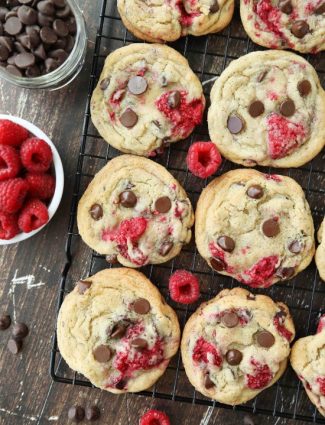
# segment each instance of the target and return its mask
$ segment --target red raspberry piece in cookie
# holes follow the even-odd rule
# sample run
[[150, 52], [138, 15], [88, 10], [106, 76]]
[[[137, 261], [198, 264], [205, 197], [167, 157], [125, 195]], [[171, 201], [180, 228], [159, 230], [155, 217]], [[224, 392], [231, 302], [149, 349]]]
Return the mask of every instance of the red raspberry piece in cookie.
[[222, 358], [215, 346], [207, 341], [201, 336], [197, 341], [193, 351], [192, 357], [195, 362], [200, 363], [212, 364], [218, 367], [220, 367], [222, 363]]
[[276, 36], [282, 38], [284, 33], [280, 30], [280, 22], [281, 14], [278, 8], [276, 8], [272, 5], [270, 0], [263, 0], [265, 1], [260, 1], [254, 4], [253, 9], [254, 11], [267, 27], [268, 31], [272, 32]]
[[7, 213], [14, 213], [18, 211], [22, 206], [28, 190], [28, 186], [26, 182], [21, 178], [15, 178], [1, 182], [0, 183], [0, 210]]
[[0, 212], [0, 239], [8, 240], [11, 239], [19, 233], [19, 229], [17, 221], [17, 216], [13, 214], [9, 214], [2, 212]]
[[322, 332], [325, 327], [325, 315], [324, 315], [320, 317], [317, 329], [317, 333], [318, 333]]
[[247, 374], [246, 377], [246, 385], [251, 389], [260, 389], [265, 387], [269, 384], [273, 377], [272, 373], [268, 365], [264, 364], [264, 365], [261, 364], [255, 360], [251, 360], [251, 362], [254, 367], [254, 375]]
[[243, 276], [239, 277], [238, 279], [251, 287], [255, 288], [262, 287], [264, 288], [270, 286], [272, 283], [272, 278], [274, 275], [278, 261], [278, 256], [270, 256], [263, 258], [259, 261], [252, 267], [244, 272]]
[[140, 424], [138, 425], [170, 425], [170, 421], [169, 418], [164, 412], [152, 409], [148, 411], [140, 418]]
[[18, 220], [18, 225], [21, 230], [26, 233], [30, 232], [37, 229], [47, 223], [49, 219], [48, 210], [46, 206], [43, 202], [38, 199], [30, 199], [25, 205], [21, 211]]
[[32, 197], [38, 198], [42, 200], [48, 200], [52, 198], [55, 190], [55, 180], [53, 176], [48, 174], [38, 173], [27, 173], [25, 179], [28, 184], [28, 194]]
[[4, 145], [19, 146], [27, 138], [29, 134], [27, 130], [21, 126], [9, 120], [0, 120], [0, 145]]
[[285, 317], [285, 314], [281, 312], [274, 317], [273, 321], [274, 325], [279, 333], [279, 334], [285, 338], [289, 341], [291, 341], [293, 333], [287, 329], [284, 325], [284, 321], [283, 317]]
[[185, 270], [178, 270], [169, 278], [169, 289], [171, 297], [174, 301], [184, 304], [189, 304], [195, 302], [199, 297], [200, 293], [199, 282], [196, 276], [189, 272]]
[[21, 163], [18, 152], [12, 146], [4, 145], [0, 145], [0, 181], [16, 177], [19, 172], [21, 167]]
[[325, 377], [321, 377], [317, 378], [317, 383], [319, 384], [319, 388], [320, 392], [322, 395], [323, 396], [325, 396]]
[[21, 147], [20, 153], [22, 162], [24, 166], [29, 172], [33, 172], [42, 173], [48, 171], [51, 165], [53, 159], [51, 147], [43, 140], [39, 139], [35, 137], [33, 137], [24, 141]]
[[196, 142], [190, 146], [187, 156], [187, 165], [190, 171], [196, 176], [202, 178], [206, 178], [210, 176], [215, 173], [218, 169], [222, 161], [221, 156], [216, 146], [211, 142]]

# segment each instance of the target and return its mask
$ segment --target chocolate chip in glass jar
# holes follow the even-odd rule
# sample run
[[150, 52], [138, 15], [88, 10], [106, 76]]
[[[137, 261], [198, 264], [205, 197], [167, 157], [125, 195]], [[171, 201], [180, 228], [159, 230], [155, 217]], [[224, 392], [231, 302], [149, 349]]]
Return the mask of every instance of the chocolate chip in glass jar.
[[123, 191], [119, 196], [119, 201], [122, 206], [126, 208], [133, 208], [137, 203], [137, 198], [133, 191], [127, 190], [128, 191]]
[[0, 46], [0, 61], [4, 61], [4, 62], [8, 59], [10, 51], [9, 53], [9, 51], [5, 46], [1, 45]]
[[46, 27], [41, 28], [40, 33], [40, 37], [42, 41], [46, 44], [53, 44], [57, 41], [58, 37], [56, 33], [52, 28], [48, 27], [44, 26]]
[[220, 236], [217, 240], [217, 243], [220, 248], [227, 252], [232, 252], [235, 248], [235, 242], [231, 237], [223, 235], [224, 236]]
[[310, 32], [310, 28], [307, 22], [303, 20], [299, 20], [294, 23], [291, 28], [291, 31], [293, 35], [300, 39]]
[[171, 208], [172, 204], [170, 198], [166, 196], [165, 196], [157, 199], [155, 203], [155, 210], [159, 212], [160, 213], [167, 213]]
[[140, 95], [144, 93], [147, 89], [148, 85], [147, 81], [144, 77], [140, 76], [134, 76], [130, 78], [128, 82], [128, 89], [132, 94], [136, 95]]
[[222, 259], [218, 258], [211, 258], [210, 261], [210, 263], [213, 269], [219, 272], [222, 271], [226, 270], [226, 264]]
[[40, 26], [45, 26], [50, 27], [52, 25], [54, 18], [55, 17], [45, 15], [39, 12], [38, 15], [38, 22]]
[[22, 24], [18, 18], [18, 17], [13, 16], [8, 19], [7, 19], [5, 24], [4, 25], [4, 29], [7, 34], [13, 36], [17, 35], [21, 32], [22, 28]]
[[33, 78], [37, 77], [41, 75], [41, 72], [38, 66], [36, 65], [29, 67], [25, 70], [25, 76], [30, 77], [28, 78]]
[[46, 58], [46, 54], [43, 44], [41, 44], [34, 50], [33, 51], [34, 55], [38, 58], [42, 60], [45, 60]]
[[139, 298], [133, 303], [132, 307], [133, 311], [137, 313], [138, 314], [143, 315], [147, 314], [150, 310], [151, 307], [149, 302], [145, 299], [143, 298]]
[[85, 411], [83, 407], [79, 406], [73, 406], [69, 408], [68, 413], [68, 418], [73, 421], [76, 422], [80, 422], [84, 420], [85, 415]]
[[284, 100], [280, 106], [280, 112], [283, 116], [288, 117], [292, 116], [295, 112], [296, 110], [294, 102], [290, 99], [286, 99], [285, 102]]
[[262, 223], [262, 230], [265, 236], [270, 237], [270, 238], [273, 237], [277, 236], [280, 232], [280, 227], [278, 222], [279, 221], [274, 218], [269, 219]]
[[122, 114], [120, 117], [120, 121], [123, 126], [127, 128], [132, 128], [136, 125], [138, 121], [138, 117], [136, 113], [130, 108], [127, 108]]
[[25, 69], [34, 65], [35, 63], [35, 57], [32, 53], [24, 52], [23, 53], [19, 53], [16, 57], [15, 55], [15, 64], [18, 68], [23, 69]]
[[3, 24], [5, 22], [5, 18], [6, 14], [10, 11], [5, 7], [0, 7], [0, 20]]
[[38, 18], [37, 12], [32, 8], [28, 6], [24, 6], [24, 5], [18, 8], [17, 15], [19, 19], [23, 24], [28, 25], [32, 25], [36, 23]]
[[58, 65], [61, 65], [68, 57], [68, 53], [66, 52], [62, 49], [56, 49], [48, 52], [49, 57], [54, 59], [57, 61]]
[[24, 323], [16, 323], [13, 327], [12, 331], [12, 335], [15, 340], [19, 340], [23, 339], [28, 335], [29, 331], [29, 330], [26, 324]]
[[67, 21], [66, 23], [68, 27], [69, 33], [73, 35], [75, 35], [77, 31], [77, 26], [76, 21], [74, 17], [70, 17]]
[[175, 109], [176, 108], [180, 105], [181, 97], [180, 93], [179, 91], [175, 91], [171, 93], [170, 93], [168, 97], [168, 102], [167, 100], [168, 105], [171, 109]]
[[92, 218], [97, 221], [101, 219], [103, 216], [103, 210], [101, 206], [102, 205], [97, 204], [93, 204], [90, 209], [89, 212]]
[[64, 8], [57, 10], [57, 13], [56, 13], [59, 18], [66, 18], [70, 15], [71, 11], [69, 6], [67, 4]]
[[42, 0], [37, 4], [37, 8], [39, 12], [45, 15], [52, 16], [55, 14], [55, 8], [50, 0]]
[[239, 365], [241, 363], [243, 356], [241, 352], [239, 350], [235, 349], [230, 349], [232, 350], [228, 350], [226, 354], [226, 359], [228, 363], [229, 364], [233, 366]]
[[6, 70], [11, 74], [17, 77], [22, 77], [23, 75], [21, 71], [14, 65], [7, 65]]
[[299, 92], [302, 97], [305, 97], [309, 95], [312, 89], [311, 83], [307, 80], [303, 80], [299, 82], [297, 87]]
[[227, 122], [227, 126], [229, 130], [232, 134], [238, 134], [243, 130], [244, 126], [244, 124], [242, 120], [239, 116], [235, 115], [230, 115]]
[[66, 5], [66, 0], [51, 0], [51, 1], [54, 5], [56, 7], [60, 8], [64, 8]]
[[273, 346], [275, 342], [275, 339], [273, 335], [269, 332], [265, 330], [261, 330], [263, 331], [259, 331], [256, 335], [256, 340], [259, 345], [264, 348], [269, 348]]
[[85, 280], [81, 280], [77, 283], [78, 289], [79, 294], [83, 295], [87, 290], [91, 287], [92, 283], [93, 282]]
[[0, 318], [0, 330], [3, 331], [9, 328], [11, 324], [11, 317], [8, 315], [3, 314]]
[[239, 322], [239, 319], [236, 313], [234, 312], [226, 312], [221, 318], [221, 322], [228, 328], [232, 328], [237, 326]]
[[248, 110], [250, 115], [254, 118], [255, 118], [263, 114], [265, 110], [265, 108], [263, 102], [256, 100], [257, 101], [253, 101], [249, 106], [249, 108]]
[[264, 192], [263, 188], [259, 185], [251, 185], [247, 190], [246, 195], [253, 199], [259, 199], [263, 197], [264, 193]]
[[11, 38], [6, 36], [0, 36], [0, 45], [5, 47], [10, 51], [8, 52], [12, 52], [14, 47], [13, 42]]

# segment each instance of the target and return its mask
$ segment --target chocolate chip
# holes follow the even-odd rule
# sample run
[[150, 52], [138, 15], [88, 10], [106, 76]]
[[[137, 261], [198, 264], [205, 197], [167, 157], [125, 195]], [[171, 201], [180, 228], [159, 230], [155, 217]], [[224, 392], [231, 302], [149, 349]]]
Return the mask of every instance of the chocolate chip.
[[237, 134], [241, 132], [244, 126], [242, 119], [239, 116], [235, 115], [230, 115], [227, 122], [227, 126], [229, 130], [232, 134]]
[[56, 19], [53, 23], [53, 28], [56, 33], [59, 37], [66, 37], [69, 33], [69, 29], [67, 25], [64, 21], [60, 19]]
[[248, 110], [249, 110], [249, 114], [254, 118], [255, 118], [263, 114], [265, 110], [263, 102], [256, 100], [251, 103]]
[[60, 10], [56, 11], [58, 12], [56, 13], [59, 18], [67, 18], [71, 12], [70, 8], [67, 4], [65, 7]]
[[157, 199], [155, 203], [155, 210], [156, 210], [160, 213], [167, 213], [171, 208], [172, 204], [170, 198], [166, 196], [165, 196]]
[[12, 65], [8, 65], [6, 68], [7, 71], [11, 74], [17, 77], [22, 77], [22, 73], [21, 72], [16, 66]]
[[62, 49], [56, 49], [48, 52], [49, 57], [56, 59], [56, 61], [60, 64], [62, 64], [68, 57], [68, 53]]
[[265, 236], [270, 237], [274, 237], [278, 235], [280, 231], [280, 227], [278, 222], [279, 221], [274, 218], [269, 219], [262, 223], [262, 230]]
[[32, 4], [34, 0], [18, 0], [20, 4]]
[[65, 47], [67, 51], [67, 52], [71, 52], [73, 48], [75, 43], [75, 39], [70, 35], [69, 34], [66, 38], [66, 47]]
[[122, 379], [118, 382], [116, 383], [115, 388], [119, 390], [124, 390], [126, 387], [128, 380], [129, 379], [126, 378]]
[[15, 63], [15, 57], [17, 54], [15, 53], [14, 55], [10, 56], [7, 60], [7, 64], [10, 65], [14, 65]]
[[68, 27], [69, 33], [73, 35], [77, 32], [77, 26], [76, 21], [74, 17], [70, 17], [66, 22], [66, 23]]
[[140, 95], [144, 93], [147, 89], [148, 85], [147, 81], [144, 77], [140, 76], [134, 76], [130, 78], [128, 82], [128, 88], [131, 93], [135, 95]]
[[293, 35], [300, 39], [304, 37], [306, 34], [310, 32], [310, 30], [309, 26], [307, 22], [302, 20], [299, 20], [294, 23], [291, 28], [291, 31]]
[[92, 218], [97, 221], [101, 219], [103, 216], [103, 210], [101, 206], [102, 205], [97, 204], [93, 204], [90, 209], [89, 212]]
[[65, 7], [66, 5], [66, 0], [51, 0], [51, 1], [56, 7], [61, 8]]
[[49, 27], [51, 26], [54, 19], [54, 17], [45, 15], [39, 12], [38, 15], [38, 21], [39, 25], [47, 27]]
[[136, 113], [130, 108], [127, 108], [123, 113], [120, 118], [120, 121], [123, 126], [127, 128], [131, 128], [135, 126], [136, 125], [138, 121], [138, 117]]
[[5, 7], [0, 7], [0, 22], [4, 22], [3, 23], [5, 22], [5, 18], [6, 14], [10, 11]]
[[279, 7], [282, 12], [286, 14], [291, 14], [293, 9], [291, 0], [280, 0], [279, 3]]
[[37, 4], [37, 8], [39, 11], [40, 12], [45, 15], [51, 16], [55, 14], [55, 9], [51, 1], [47, 0], [42, 0]]
[[8, 340], [7, 346], [9, 350], [12, 354], [18, 354], [21, 350], [23, 345], [22, 340], [16, 340], [12, 338]]
[[173, 242], [169, 241], [164, 241], [161, 246], [159, 250], [159, 254], [162, 256], [167, 256], [173, 247], [174, 246]]
[[25, 69], [35, 64], [35, 57], [32, 53], [24, 52], [25, 53], [20, 53], [16, 56], [15, 57], [15, 64], [18, 68], [23, 69]]
[[220, 236], [217, 240], [217, 244], [218, 244], [220, 248], [227, 252], [232, 252], [235, 248], [235, 241], [231, 238], [228, 236]]
[[73, 406], [69, 408], [68, 413], [68, 418], [73, 421], [76, 422], [80, 422], [84, 420], [85, 414], [84, 408], [80, 406]]
[[325, 13], [325, 2], [323, 3], [316, 8], [314, 12], [316, 14], [321, 14]]
[[4, 62], [8, 59], [9, 55], [9, 51], [5, 46], [1, 45], [0, 46], [0, 61], [4, 61]]
[[21, 32], [22, 28], [22, 24], [18, 18], [13, 16], [6, 20], [6, 22], [4, 25], [4, 29], [6, 33], [13, 36], [18, 34]]
[[302, 245], [298, 240], [295, 240], [291, 242], [288, 247], [289, 251], [295, 254], [299, 254], [302, 250], [303, 246]]
[[269, 348], [273, 346], [275, 342], [275, 339], [273, 335], [269, 332], [265, 330], [261, 330], [263, 331], [259, 331], [256, 335], [256, 338], [257, 342], [260, 346], [265, 348]]
[[0, 330], [5, 330], [9, 328], [11, 324], [11, 317], [8, 315], [2, 315], [0, 318]]
[[33, 52], [36, 57], [40, 59], [45, 60], [46, 58], [46, 54], [43, 44], [40, 44]]
[[170, 94], [168, 98], [168, 105], [171, 109], [175, 109], [176, 108], [180, 105], [181, 97], [180, 93], [179, 91], [175, 91], [171, 93]]
[[160, 81], [160, 85], [161, 87], [165, 87], [168, 86], [168, 82], [166, 77], [163, 75], [162, 77], [161, 75]]
[[5, 18], [6, 22], [10, 17], [17, 17], [17, 11], [12, 10], [10, 11], [6, 14]]
[[77, 285], [78, 285], [78, 290], [79, 294], [83, 294], [91, 287], [92, 283], [91, 281], [84, 280], [80, 280]]
[[117, 256], [118, 255], [113, 254], [111, 255], [107, 255], [105, 256], [105, 260], [110, 264], [116, 264], [118, 263]]
[[108, 335], [112, 338], [121, 338], [125, 335], [127, 328], [126, 323], [125, 325], [122, 321], [121, 323], [117, 323], [113, 328], [110, 335]]
[[280, 112], [283, 116], [288, 117], [292, 116], [295, 112], [296, 109], [295, 106], [294, 102], [290, 99], [289, 98], [282, 102], [282, 103], [280, 107]]
[[210, 263], [213, 269], [220, 272], [226, 270], [226, 264], [222, 259], [218, 258], [211, 258], [210, 261]]
[[251, 185], [247, 190], [246, 194], [251, 198], [255, 199], [259, 199], [263, 197], [264, 193], [264, 192], [263, 188], [259, 185]]
[[278, 320], [280, 324], [283, 324], [284, 323], [287, 316], [287, 313], [283, 310], [278, 311], [275, 315], [275, 316]]
[[53, 29], [49, 27], [45, 26], [46, 27], [41, 28], [40, 32], [40, 36], [42, 41], [47, 44], [54, 44], [57, 40], [58, 39], [57, 35]]
[[204, 378], [204, 385], [206, 389], [210, 389], [214, 387], [215, 387], [215, 385], [213, 381], [211, 380], [210, 375], [211, 374], [207, 373]]
[[86, 419], [90, 421], [95, 421], [99, 419], [100, 417], [100, 409], [96, 406], [89, 406], [91, 407], [87, 407], [85, 413]]
[[100, 345], [93, 350], [93, 355], [96, 361], [100, 363], [105, 363], [109, 361], [111, 359], [112, 355], [110, 348], [106, 345]]
[[241, 352], [239, 350], [235, 349], [230, 349], [232, 350], [227, 351], [226, 356], [227, 363], [233, 366], [240, 364], [240, 363], [242, 360], [243, 356]]
[[281, 278], [283, 280], [290, 279], [295, 273], [295, 268], [293, 267], [279, 267], [276, 272], [276, 276]]
[[148, 344], [146, 340], [142, 338], [136, 338], [131, 341], [131, 346], [136, 349], [138, 350], [142, 350], [146, 348], [147, 348]]
[[218, 0], [213, 0], [213, 1], [210, 7], [210, 13], [214, 13], [218, 12], [220, 8], [219, 5]]
[[259, 83], [263, 81], [265, 78], [268, 72], [266, 69], [265, 71], [263, 71], [259, 74], [257, 78], [257, 82], [259, 82]]
[[311, 83], [307, 80], [303, 80], [298, 83], [298, 90], [301, 96], [304, 97], [305, 97], [311, 92], [312, 88]]
[[6, 47], [10, 53], [13, 49], [13, 42], [10, 37], [4, 36], [0, 36], [0, 45]]
[[12, 331], [12, 335], [15, 340], [19, 340], [23, 339], [28, 335], [29, 331], [29, 330], [26, 324], [24, 323], [17, 323], [13, 326]]
[[151, 307], [149, 302], [146, 299], [142, 298], [138, 298], [133, 304], [133, 310], [138, 314], [142, 315], [147, 314], [150, 310]]
[[123, 191], [119, 196], [119, 201], [122, 206], [126, 208], [133, 208], [137, 203], [137, 198], [133, 191], [127, 190], [129, 191]]
[[247, 295], [247, 299], [250, 300], [256, 300], [256, 296], [253, 294], [251, 293]]
[[14, 47], [17, 53], [27, 53], [27, 50], [20, 42], [16, 41], [14, 43]]
[[104, 91], [105, 90], [106, 90], [110, 83], [110, 78], [103, 78], [105, 79], [101, 80], [100, 85], [100, 89]]
[[224, 325], [229, 328], [232, 328], [237, 326], [239, 322], [239, 319], [236, 313], [234, 312], [226, 312], [221, 318], [221, 320]]
[[25, 77], [26, 76], [30, 78], [34, 78], [40, 76], [41, 73], [39, 67], [38, 68], [37, 64], [26, 69], [25, 73]]

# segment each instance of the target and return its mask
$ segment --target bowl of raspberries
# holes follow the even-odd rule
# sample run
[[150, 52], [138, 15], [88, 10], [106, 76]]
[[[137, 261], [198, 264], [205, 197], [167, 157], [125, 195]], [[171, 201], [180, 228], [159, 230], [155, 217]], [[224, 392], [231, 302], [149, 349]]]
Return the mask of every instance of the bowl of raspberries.
[[62, 197], [64, 182], [64, 177], [62, 163], [58, 153], [53, 143], [41, 130], [31, 123], [18, 117], [0, 114], [0, 245], [16, 243], [31, 237], [47, 224], [56, 212]]

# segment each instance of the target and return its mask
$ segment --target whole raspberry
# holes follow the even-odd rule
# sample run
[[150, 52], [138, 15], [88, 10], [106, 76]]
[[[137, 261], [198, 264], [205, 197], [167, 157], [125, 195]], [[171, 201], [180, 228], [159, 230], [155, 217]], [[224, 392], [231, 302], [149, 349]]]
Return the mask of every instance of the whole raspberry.
[[28, 192], [31, 197], [38, 198], [42, 200], [48, 200], [52, 198], [55, 190], [55, 180], [53, 176], [48, 174], [38, 173], [27, 173], [25, 179], [28, 184]]
[[0, 239], [8, 240], [11, 239], [19, 233], [19, 229], [17, 221], [17, 216], [13, 214], [9, 214], [2, 212], [0, 212]]
[[7, 213], [14, 213], [18, 211], [22, 206], [25, 198], [27, 194], [28, 186], [26, 182], [21, 178], [16, 178], [0, 182], [0, 210]]
[[3, 145], [19, 146], [27, 138], [29, 134], [27, 130], [21, 126], [9, 120], [0, 120], [0, 144]]
[[213, 344], [208, 342], [204, 338], [200, 337], [197, 341], [194, 348], [192, 357], [193, 361], [198, 363], [202, 363], [211, 364], [220, 367], [222, 363], [222, 358], [217, 349]]
[[40, 173], [48, 171], [52, 162], [52, 152], [50, 146], [44, 141], [35, 137], [33, 137], [24, 141], [21, 147], [20, 152], [21, 160], [24, 166], [28, 171]]
[[222, 160], [221, 156], [216, 146], [211, 142], [196, 142], [190, 146], [187, 156], [187, 165], [189, 170], [196, 176], [202, 178], [206, 178], [210, 176], [216, 172], [221, 164]]
[[21, 230], [26, 233], [30, 232], [37, 229], [47, 223], [49, 219], [48, 211], [46, 206], [43, 202], [38, 199], [29, 199], [24, 206], [19, 215], [18, 221], [18, 225]]
[[18, 152], [12, 146], [4, 145], [0, 145], [0, 181], [16, 177], [19, 172], [21, 167], [21, 163]]
[[156, 410], [150, 409], [152, 410], [147, 411], [140, 419], [139, 425], [170, 425], [170, 421], [169, 418], [164, 412]]
[[184, 304], [189, 304], [195, 302], [199, 297], [200, 293], [199, 282], [196, 276], [189, 272], [185, 270], [178, 270], [169, 278], [169, 289], [171, 298], [175, 301]]
[[263, 365], [254, 360], [251, 360], [251, 362], [254, 366], [254, 375], [247, 374], [246, 377], [246, 385], [251, 389], [261, 389], [265, 387], [269, 384], [273, 377], [272, 373], [268, 365], [265, 364]]

